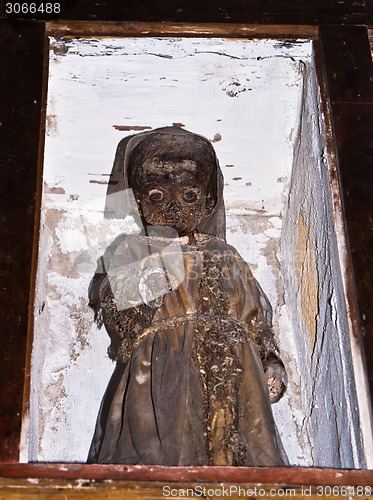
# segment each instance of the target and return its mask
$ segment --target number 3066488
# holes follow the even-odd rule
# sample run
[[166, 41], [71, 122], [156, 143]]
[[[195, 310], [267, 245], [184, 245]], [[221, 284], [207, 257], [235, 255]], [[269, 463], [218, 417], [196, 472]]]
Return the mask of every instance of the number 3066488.
[[59, 14], [61, 11], [61, 4], [57, 2], [55, 3], [12, 3], [8, 2], [6, 5], [6, 14]]

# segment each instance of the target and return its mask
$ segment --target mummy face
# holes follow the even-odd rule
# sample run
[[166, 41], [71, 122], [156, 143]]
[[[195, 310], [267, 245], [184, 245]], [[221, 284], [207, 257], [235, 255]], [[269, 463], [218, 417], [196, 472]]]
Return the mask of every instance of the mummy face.
[[138, 204], [145, 220], [149, 225], [168, 226], [173, 228], [182, 236], [190, 233], [197, 228], [202, 219], [211, 213], [215, 202], [210, 194], [211, 190], [208, 182], [211, 175], [211, 169], [207, 169], [203, 172], [198, 171], [196, 163], [191, 160], [164, 160], [152, 156], [133, 172], [131, 184]]

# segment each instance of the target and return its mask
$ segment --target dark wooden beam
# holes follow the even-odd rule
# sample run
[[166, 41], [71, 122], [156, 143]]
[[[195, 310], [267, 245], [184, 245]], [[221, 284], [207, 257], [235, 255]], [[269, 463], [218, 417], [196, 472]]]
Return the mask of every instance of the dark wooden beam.
[[144, 23], [146, 22], [78, 21], [53, 20], [46, 23], [47, 34], [51, 36], [111, 36], [128, 37], [171, 36], [196, 37], [196, 36], [207, 37], [252, 38], [289, 38], [287, 39], [299, 38], [316, 39], [318, 36], [318, 28], [314, 26], [302, 25], [297, 26], [291, 25], [266, 25], [246, 24], [216, 23], [170, 23], [160, 22]]
[[205, 22], [218, 23], [223, 22], [236, 23], [291, 24], [309, 24], [318, 25], [322, 23], [348, 23], [365, 24], [367, 20], [365, 1], [343, 0], [339, 1], [331, 0], [311, 0], [307, 1], [301, 0], [247, 0], [243, 2], [239, 0], [206, 0], [202, 2], [195, 0], [175, 0], [171, 2], [164, 0], [144, 0], [140, 3], [136, 0], [129, 0], [125, 2], [118, 0], [99, 0], [93, 3], [89, 0], [80, 0], [65, 14], [64, 19], [78, 19], [123, 20], [152, 22], [156, 21], [177, 22]]
[[[89, 0], [60, 0], [61, 12], [57, 14], [53, 13], [49, 14], [37, 12], [33, 15], [34, 19], [94, 20], [109, 21], [168, 22], [179, 22], [196, 23], [200, 22], [215, 23], [235, 23], [317, 25], [329, 23], [338, 24], [368, 24], [371, 14], [370, 0], [244, 0], [206, 0], [202, 2], [198, 0], [144, 0], [140, 2], [136, 0], [97, 0], [93, 2]], [[32, 14], [9, 14], [8, 17], [31, 18]]]
[[373, 471], [292, 467], [180, 467], [115, 465], [85, 464], [12, 464], [0, 463], [0, 477], [17, 478], [85, 479], [108, 480], [144, 481], [189, 482], [196, 481], [214, 483], [224, 482], [235, 483], [243, 483], [280, 484], [288, 486], [303, 485], [330, 485], [371, 486], [373, 482]]
[[365, 352], [366, 364], [371, 391], [373, 395], [373, 212], [373, 69], [366, 26], [321, 26], [319, 39], [324, 61], [327, 88], [329, 96], [336, 151], [347, 242], [352, 272], [351, 286], [349, 291], [350, 297], [355, 303], [356, 317], [356, 337]]
[[18, 461], [22, 405], [25, 373], [31, 268], [33, 243], [39, 140], [43, 69], [44, 27], [42, 23], [18, 21], [6, 22], [0, 19], [0, 65], [1, 69], [0, 90], [0, 164], [1, 168], [0, 199], [1, 280], [0, 299], [1, 320], [0, 325], [0, 375], [1, 379], [0, 392], [0, 460]]

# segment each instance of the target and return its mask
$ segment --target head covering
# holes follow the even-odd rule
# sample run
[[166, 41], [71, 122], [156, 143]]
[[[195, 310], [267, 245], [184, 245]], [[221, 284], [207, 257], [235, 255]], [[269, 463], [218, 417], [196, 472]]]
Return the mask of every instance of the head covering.
[[[118, 145], [107, 191], [107, 196], [105, 208], [105, 218], [124, 218], [129, 212], [129, 208], [133, 202], [133, 198], [130, 194], [129, 172], [129, 168], [131, 156], [134, 150], [145, 138], [149, 138], [153, 134], [157, 136], [158, 140], [160, 135], [164, 135], [165, 142], [176, 139], [183, 151], [187, 150], [191, 160], [198, 160], [197, 152], [193, 158], [193, 149], [189, 145], [196, 141], [204, 142], [211, 150], [213, 160], [215, 164], [216, 180], [216, 203], [212, 212], [201, 221], [197, 228], [198, 232], [215, 236], [221, 239], [225, 240], [226, 225], [225, 222], [225, 210], [223, 196], [223, 176], [214, 149], [210, 142], [204, 137], [175, 126], [156, 129], [124, 138]], [[119, 195], [122, 191], [123, 196]], [[181, 156], [186, 157], [182, 153]]]

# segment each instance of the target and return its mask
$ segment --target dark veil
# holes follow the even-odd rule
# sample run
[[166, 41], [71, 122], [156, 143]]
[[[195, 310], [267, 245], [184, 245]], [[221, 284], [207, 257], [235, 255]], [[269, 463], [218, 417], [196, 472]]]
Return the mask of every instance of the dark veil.
[[125, 197], [111, 196], [122, 191], [125, 193], [130, 187], [128, 176], [128, 171], [131, 155], [135, 148], [146, 138], [160, 134], [164, 135], [165, 142], [171, 140], [176, 136], [181, 148], [188, 153], [188, 158], [198, 160], [196, 154], [190, 146], [191, 140], [197, 140], [204, 143], [210, 149], [214, 159], [216, 171], [216, 203], [212, 213], [203, 220], [197, 228], [198, 232], [215, 236], [225, 241], [226, 234], [225, 211], [223, 195], [223, 176], [214, 150], [210, 142], [202, 136], [190, 132], [175, 126], [156, 129], [124, 138], [118, 145], [107, 191], [107, 199], [105, 209], [105, 217], [110, 218], [121, 218], [126, 215]]

